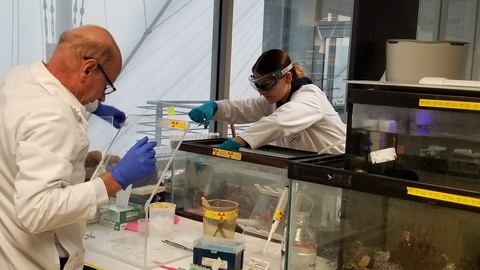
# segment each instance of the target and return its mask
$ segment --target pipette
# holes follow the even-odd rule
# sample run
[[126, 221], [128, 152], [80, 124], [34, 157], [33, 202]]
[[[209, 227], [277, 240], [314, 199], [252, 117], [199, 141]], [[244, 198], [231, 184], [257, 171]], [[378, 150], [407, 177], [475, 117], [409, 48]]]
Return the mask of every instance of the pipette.
[[267, 241], [264, 249], [263, 254], [265, 254], [269, 244], [271, 241], [273, 234], [276, 230], [277, 229], [281, 219], [283, 216], [284, 212], [288, 199], [287, 192], [288, 194], [288, 187], [285, 187], [281, 195], [274, 213], [273, 215], [273, 219], [271, 227]]

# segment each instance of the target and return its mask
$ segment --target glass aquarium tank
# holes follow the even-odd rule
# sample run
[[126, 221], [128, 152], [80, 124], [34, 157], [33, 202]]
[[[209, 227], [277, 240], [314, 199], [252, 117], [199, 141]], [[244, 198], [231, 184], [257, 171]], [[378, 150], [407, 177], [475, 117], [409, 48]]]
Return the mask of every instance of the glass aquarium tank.
[[[348, 106], [347, 143], [345, 157], [329, 160], [309, 159], [291, 162], [288, 171], [290, 191], [290, 205], [287, 226], [288, 235], [285, 250], [285, 269], [292, 269], [300, 256], [312, 256], [307, 247], [315, 246], [316, 252], [315, 269], [348, 270], [368, 269], [383, 270], [425, 270], [480, 269], [480, 155], [480, 93], [476, 88], [421, 85], [366, 81], [349, 81]], [[308, 216], [308, 228], [316, 238], [315, 241], [299, 241], [296, 216], [301, 211]], [[301, 268], [314, 267], [310, 264]]]
[[175, 158], [173, 168], [173, 180], [166, 184], [168, 192], [170, 189], [179, 214], [194, 219], [201, 220], [203, 216], [202, 196], [209, 200], [217, 199], [233, 201], [239, 203], [238, 210], [237, 224], [246, 226], [250, 219], [254, 218], [255, 222], [250, 221], [249, 225], [265, 230], [263, 223], [267, 224], [266, 228], [270, 227], [278, 198], [274, 200], [267, 194], [279, 193], [288, 184], [287, 173], [287, 168], [290, 161], [314, 157], [329, 158], [330, 155], [319, 155], [315, 152], [311, 152], [279, 147], [270, 145], [266, 145], [255, 150], [242, 148], [238, 151], [229, 151], [215, 148], [226, 140], [223, 138], [189, 141], [184, 141], [179, 148], [179, 152]]
[[[363, 84], [352, 83], [348, 94], [349, 118], [346, 155], [346, 168], [350, 170], [359, 170], [370, 173], [400, 178], [415, 181], [475, 191], [480, 189], [480, 120], [480, 93], [471, 88], [442, 88], [420, 85], [406, 86], [387, 83]], [[359, 89], [366, 86], [369, 90]]]
[[[304, 241], [299, 241], [296, 214], [303, 213], [308, 216], [310, 229], [315, 238], [316, 258], [315, 269], [336, 270], [358, 270], [363, 269], [388, 270], [427, 270], [480, 269], [480, 233], [478, 229], [480, 225], [480, 192], [473, 192], [395, 178], [344, 169], [344, 161], [339, 160], [335, 162], [295, 162], [290, 164], [289, 173], [291, 192], [291, 205], [288, 217], [288, 234], [285, 259], [287, 270], [298, 264], [298, 258], [302, 256], [307, 260], [312, 245]], [[305, 198], [313, 198], [313, 206]]]

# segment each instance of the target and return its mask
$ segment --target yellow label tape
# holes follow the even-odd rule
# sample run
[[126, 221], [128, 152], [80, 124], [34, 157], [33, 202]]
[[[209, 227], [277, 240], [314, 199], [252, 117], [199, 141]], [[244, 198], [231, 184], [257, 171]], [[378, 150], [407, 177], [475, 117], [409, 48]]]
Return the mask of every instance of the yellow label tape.
[[92, 264], [85, 262], [84, 261], [84, 265], [89, 267], [93, 269], [99, 270], [103, 270], [103, 268], [101, 268]]
[[424, 99], [420, 99], [419, 102], [419, 106], [422, 107], [443, 108], [448, 109], [452, 109], [469, 110], [480, 111], [480, 103], [478, 102], [470, 102], [458, 101], [442, 100]]
[[416, 196], [427, 198], [443, 201], [459, 204], [477, 207], [480, 207], [480, 199], [464, 196], [446, 193], [410, 187], [407, 187], [407, 194], [411, 195]]
[[175, 110], [174, 106], [168, 106], [167, 108], [167, 112], [168, 116], [175, 116]]
[[284, 212], [277, 209], [276, 209], [274, 213], [274, 218], [278, 219], [279, 221], [283, 216]]
[[225, 212], [220, 212], [212, 210], [204, 209], [203, 215], [208, 218], [218, 220], [227, 220], [235, 218], [238, 216], [238, 210], [239, 209]]
[[242, 156], [241, 153], [236, 152], [222, 149], [214, 148], [213, 147], [212, 155], [237, 160], [241, 160]]
[[169, 126], [172, 128], [179, 129], [184, 129], [186, 124], [186, 122], [182, 121], [173, 120], [171, 121]]
[[175, 207], [175, 205], [170, 203], [155, 203], [151, 205], [152, 208], [159, 209], [174, 209]]

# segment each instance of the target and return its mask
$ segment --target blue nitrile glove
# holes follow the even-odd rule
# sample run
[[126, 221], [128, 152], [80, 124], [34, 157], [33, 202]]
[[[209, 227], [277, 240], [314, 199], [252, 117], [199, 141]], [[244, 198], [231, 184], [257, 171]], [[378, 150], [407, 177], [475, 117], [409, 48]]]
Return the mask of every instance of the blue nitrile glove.
[[239, 150], [241, 146], [240, 144], [236, 142], [231, 138], [230, 138], [225, 141], [225, 142], [218, 146], [218, 148], [230, 150]]
[[92, 113], [100, 117], [104, 117], [109, 116], [113, 117], [113, 126], [118, 129], [125, 122], [126, 118], [125, 113], [119, 110], [112, 106], [106, 105], [104, 105], [100, 102], [98, 102], [98, 106], [96, 110]]
[[[204, 170], [208, 165], [202, 162], [196, 161], [193, 162], [193, 163], [195, 170], [195, 174], [202, 173]], [[188, 167], [191, 161], [188, 159], [187, 158], [186, 166]]]
[[148, 141], [148, 137], [145, 137], [132, 146], [118, 164], [110, 170], [110, 172], [115, 180], [119, 183], [124, 190], [131, 184], [144, 178], [152, 174], [156, 169], [156, 165], [155, 150], [153, 149], [158, 143], [154, 141]]
[[218, 109], [216, 102], [211, 101], [191, 110], [188, 114], [191, 120], [198, 123], [204, 123], [204, 129], [208, 128], [210, 121], [214, 114]]

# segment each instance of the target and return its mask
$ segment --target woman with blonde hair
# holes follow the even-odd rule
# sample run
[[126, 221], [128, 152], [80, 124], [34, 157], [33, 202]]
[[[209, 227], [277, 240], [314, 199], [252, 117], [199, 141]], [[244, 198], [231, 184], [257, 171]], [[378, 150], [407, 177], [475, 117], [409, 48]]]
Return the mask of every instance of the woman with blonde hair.
[[299, 63], [293, 63], [287, 53], [278, 49], [273, 49], [263, 53], [252, 67], [252, 74], [249, 78], [249, 82], [255, 90], [259, 92], [260, 96], [242, 100], [225, 100], [208, 102], [190, 111], [188, 116], [197, 123], [204, 123], [207, 129], [210, 120], [221, 120], [236, 124], [254, 123], [239, 135], [224, 142], [219, 148], [237, 150], [241, 147], [249, 147], [254, 149], [274, 141], [277, 146], [313, 151], [320, 151], [336, 143], [337, 146], [329, 148], [329, 153], [344, 153], [344, 147], [340, 143], [345, 138], [345, 126], [321, 89], [317, 86], [306, 76], [305, 71]]

